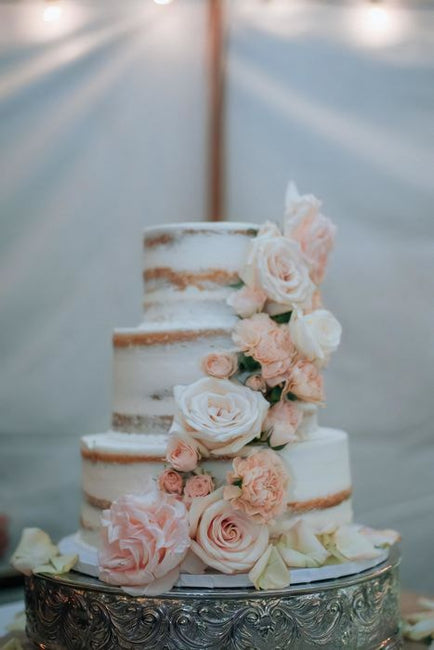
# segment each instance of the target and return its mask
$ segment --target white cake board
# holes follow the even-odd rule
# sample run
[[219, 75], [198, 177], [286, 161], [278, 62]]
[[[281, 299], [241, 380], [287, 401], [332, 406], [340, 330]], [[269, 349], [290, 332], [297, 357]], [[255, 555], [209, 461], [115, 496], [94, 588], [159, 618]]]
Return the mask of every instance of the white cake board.
[[[301, 568], [291, 569], [291, 585], [307, 583], [333, 579], [356, 574], [369, 569], [385, 561], [390, 553], [386, 548], [379, 556], [373, 559], [356, 562], [350, 562], [323, 566], [318, 568]], [[206, 572], [207, 573], [194, 575], [184, 573], [180, 575], [175, 587], [217, 589], [253, 587], [247, 574], [226, 575], [226, 574]], [[58, 545], [62, 554], [76, 554], [80, 557], [73, 570], [94, 577], [99, 577], [97, 549], [81, 540], [78, 532], [62, 539]]]

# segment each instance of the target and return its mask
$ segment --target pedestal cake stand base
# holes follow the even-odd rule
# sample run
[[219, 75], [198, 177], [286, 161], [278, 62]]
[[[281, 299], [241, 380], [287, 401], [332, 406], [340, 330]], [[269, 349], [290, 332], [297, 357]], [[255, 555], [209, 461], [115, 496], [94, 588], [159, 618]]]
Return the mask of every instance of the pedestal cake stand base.
[[191, 589], [179, 588], [158, 597], [132, 597], [95, 579], [74, 572], [61, 576], [35, 575], [26, 579], [27, 635], [36, 647], [46, 650], [152, 650], [277, 650], [322, 648], [328, 650], [348, 648], [352, 650], [394, 650], [401, 648], [399, 594], [399, 549], [393, 546], [387, 559], [376, 567], [352, 576], [290, 587], [284, 590], [260, 592], [249, 589]]

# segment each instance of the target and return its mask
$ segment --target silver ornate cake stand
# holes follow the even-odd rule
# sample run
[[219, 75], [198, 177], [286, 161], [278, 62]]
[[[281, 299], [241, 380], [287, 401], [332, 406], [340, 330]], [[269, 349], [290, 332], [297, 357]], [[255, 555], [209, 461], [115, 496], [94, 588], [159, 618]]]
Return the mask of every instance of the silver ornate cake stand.
[[294, 586], [284, 590], [260, 592], [249, 589], [176, 589], [158, 597], [132, 597], [95, 579], [74, 572], [61, 576], [36, 575], [26, 579], [27, 635], [36, 647], [46, 650], [135, 650], [139, 649], [180, 650], [275, 650], [320, 648], [331, 650], [346, 648], [353, 650], [384, 649], [401, 649], [399, 594], [399, 549], [393, 546], [387, 560], [372, 569], [344, 578]]

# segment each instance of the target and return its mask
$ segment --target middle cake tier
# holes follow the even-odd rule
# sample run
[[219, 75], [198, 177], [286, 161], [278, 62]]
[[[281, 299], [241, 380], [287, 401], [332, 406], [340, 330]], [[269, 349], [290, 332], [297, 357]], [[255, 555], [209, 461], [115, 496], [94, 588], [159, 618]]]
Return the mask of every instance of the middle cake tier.
[[[290, 477], [287, 495], [287, 512], [276, 521], [276, 532], [283, 529], [296, 518], [302, 517], [310, 521], [317, 530], [329, 530], [340, 524], [349, 523], [352, 519], [351, 495], [352, 489], [347, 434], [343, 431], [330, 428], [317, 428], [304, 440], [288, 445], [278, 452], [288, 471]], [[100, 516], [102, 509], [109, 507], [113, 500], [126, 493], [139, 493], [145, 489], [149, 478], [156, 480], [166, 466], [165, 457], [168, 437], [164, 434], [134, 434], [126, 435], [116, 432], [84, 436], [81, 441], [83, 498], [81, 516], [81, 535], [87, 541], [97, 545]], [[232, 458], [214, 458], [201, 461], [202, 469], [212, 475], [216, 487], [223, 485], [232, 466]]]

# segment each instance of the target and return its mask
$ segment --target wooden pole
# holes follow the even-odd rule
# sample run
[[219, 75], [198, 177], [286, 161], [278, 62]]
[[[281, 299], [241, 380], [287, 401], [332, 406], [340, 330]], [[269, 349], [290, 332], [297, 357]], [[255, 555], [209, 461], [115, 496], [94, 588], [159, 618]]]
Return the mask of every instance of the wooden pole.
[[224, 51], [225, 42], [224, 31], [224, 0], [209, 0], [209, 58], [208, 62], [209, 72], [209, 130], [208, 153], [208, 220], [217, 221], [225, 219], [224, 160], [225, 151], [224, 142], [224, 97], [225, 85], [224, 74], [225, 70]]

